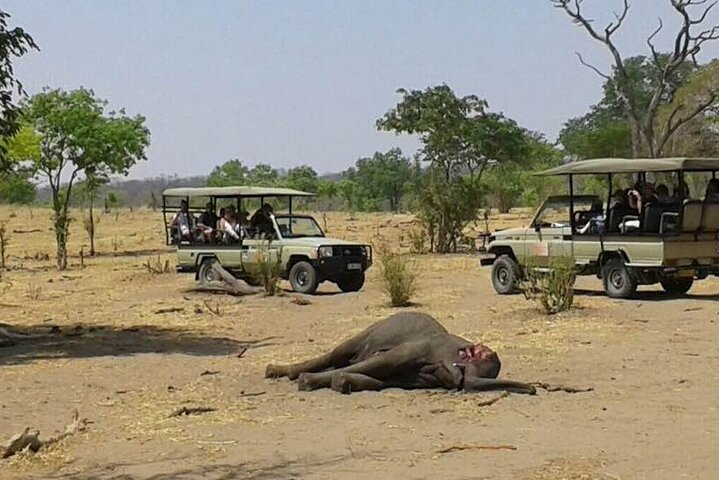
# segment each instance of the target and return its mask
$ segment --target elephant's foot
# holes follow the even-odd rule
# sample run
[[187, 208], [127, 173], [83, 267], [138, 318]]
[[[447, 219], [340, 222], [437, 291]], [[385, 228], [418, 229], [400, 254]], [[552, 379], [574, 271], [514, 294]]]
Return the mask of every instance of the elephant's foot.
[[301, 373], [297, 379], [298, 391], [311, 391], [320, 388], [315, 380], [314, 375], [310, 373]]
[[270, 364], [266, 366], [265, 378], [277, 378], [285, 376], [288, 376], [288, 372], [286, 366]]
[[331, 378], [331, 386], [330, 384], [332, 390], [343, 394], [351, 394], [351, 384], [349, 380], [344, 373], [334, 373]]

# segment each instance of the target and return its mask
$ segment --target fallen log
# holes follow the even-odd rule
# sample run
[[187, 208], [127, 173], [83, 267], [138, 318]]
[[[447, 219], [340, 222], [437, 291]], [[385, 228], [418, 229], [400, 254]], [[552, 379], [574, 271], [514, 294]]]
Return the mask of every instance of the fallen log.
[[12, 456], [25, 450], [36, 452], [43, 448], [47, 447], [60, 441], [80, 431], [84, 430], [87, 424], [87, 419], [80, 419], [77, 409], [75, 410], [72, 423], [66, 426], [63, 432], [44, 440], [39, 439], [39, 431], [27, 428], [22, 432], [12, 437], [4, 446], [0, 447], [0, 458], [4, 459]]
[[0, 327], [0, 347], [12, 346], [22, 341], [43, 338], [47, 336], [43, 334], [19, 334], [11, 332], [4, 328]]
[[246, 282], [236, 278], [220, 265], [218, 262], [214, 261], [211, 266], [212, 270], [222, 281], [201, 282], [192, 290], [198, 292], [225, 293], [236, 296], [241, 296], [257, 294], [263, 292], [263, 288], [251, 286]]

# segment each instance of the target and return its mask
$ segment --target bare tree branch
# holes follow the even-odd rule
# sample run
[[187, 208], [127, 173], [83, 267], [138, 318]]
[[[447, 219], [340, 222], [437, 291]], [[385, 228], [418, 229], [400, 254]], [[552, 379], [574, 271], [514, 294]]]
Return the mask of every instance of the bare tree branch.
[[646, 42], [648, 45], [652, 54], [654, 62], [657, 68], [661, 70], [662, 68], [659, 54], [655, 47], [653, 43], [654, 38], [659, 34], [663, 27], [663, 23], [661, 18], [658, 18], [659, 25], [655, 31], [648, 37]]
[[701, 102], [685, 116], [678, 119], [673, 123], [672, 122], [677, 113], [682, 108], [682, 104], [677, 106], [667, 120], [667, 127], [660, 141], [657, 150], [658, 154], [662, 151], [673, 134], [681, 127], [702, 113], [706, 110], [719, 99], [719, 95], [717, 93], [713, 93], [703, 102]]
[[575, 52], [581, 64], [588, 68], [592, 70], [600, 76], [608, 81], [611, 81], [611, 76], [602, 72], [603, 71], [599, 70], [596, 66], [592, 65], [585, 61], [579, 52]]

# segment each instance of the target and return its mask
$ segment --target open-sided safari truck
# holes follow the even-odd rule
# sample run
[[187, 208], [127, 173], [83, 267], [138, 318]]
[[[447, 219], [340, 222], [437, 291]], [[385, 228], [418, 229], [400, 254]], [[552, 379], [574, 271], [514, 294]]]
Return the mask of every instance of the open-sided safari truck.
[[[686, 180], [691, 176], [700, 183], [715, 185], [719, 159], [708, 158], [615, 159], [611, 158], [572, 162], [537, 174], [568, 177], [569, 195], [549, 197], [537, 211], [527, 227], [495, 231], [490, 237], [487, 250], [494, 257], [481, 259], [481, 266], [492, 266], [492, 283], [497, 293], [508, 294], [516, 291], [524, 268], [548, 269], [554, 257], [572, 258], [580, 275], [595, 275], [602, 280], [605, 292], [613, 298], [631, 298], [638, 286], [660, 283], [668, 294], [685, 294], [695, 281], [719, 274], [719, 197], [714, 194], [690, 194]], [[593, 176], [606, 182], [607, 196], [575, 194], [577, 176]], [[632, 179], [635, 188], [649, 193], [639, 209], [626, 206], [627, 191], [618, 189], [616, 185], [628, 177]], [[650, 176], [665, 182], [672, 182], [674, 194], [670, 196], [650, 195], [654, 184], [646, 179]]]
[[[166, 244], [176, 246], [178, 272], [195, 272], [195, 278], [203, 283], [218, 280], [212, 266], [215, 261], [237, 278], [253, 283], [261, 262], [279, 262], [280, 277], [289, 281], [295, 292], [311, 294], [315, 292], [321, 282], [328, 281], [335, 283], [344, 292], [359, 291], [365, 282], [365, 272], [372, 264], [372, 246], [352, 243], [337, 239], [328, 238], [312, 216], [293, 213], [293, 201], [309, 197], [315, 194], [291, 189], [242, 186], [230, 187], [170, 188], [163, 191], [163, 214], [166, 230]], [[236, 221], [234, 233], [229, 231], [228, 223], [220, 221], [219, 212], [230, 210]], [[177, 213], [183, 210], [192, 218], [189, 225], [175, 220]], [[279, 207], [286, 207], [286, 213], [276, 213]], [[250, 209], [257, 211], [253, 218], [248, 218]], [[268, 205], [272, 207], [263, 212], [262, 207]]]

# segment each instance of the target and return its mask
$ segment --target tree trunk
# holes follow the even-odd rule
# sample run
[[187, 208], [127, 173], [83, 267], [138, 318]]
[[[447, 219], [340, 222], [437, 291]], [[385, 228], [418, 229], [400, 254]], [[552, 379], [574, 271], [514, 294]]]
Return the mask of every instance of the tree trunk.
[[95, 256], [95, 230], [94, 213], [93, 209], [94, 205], [94, 199], [91, 197], [89, 200], [89, 220], [88, 231], [90, 243], [90, 256]]
[[67, 267], [67, 243], [69, 222], [66, 209], [62, 209], [66, 211], [56, 211], [55, 214], [54, 225], [57, 247], [57, 254], [56, 258], [58, 270], [65, 270]]

